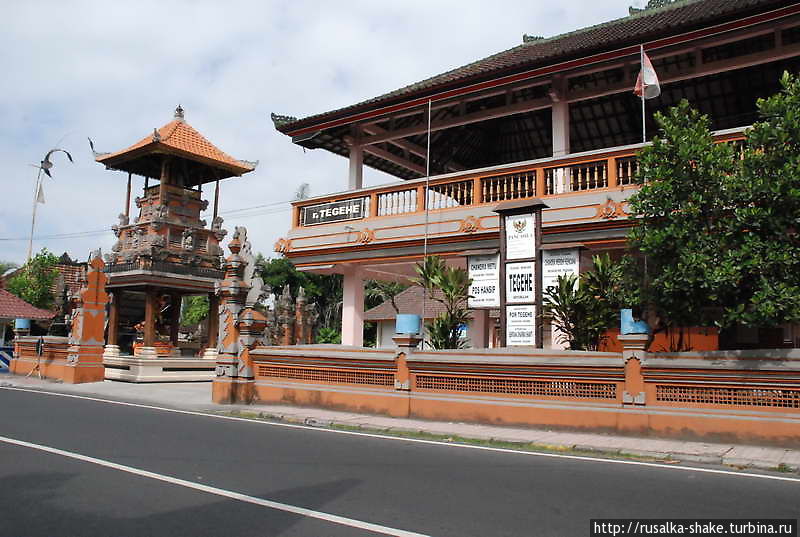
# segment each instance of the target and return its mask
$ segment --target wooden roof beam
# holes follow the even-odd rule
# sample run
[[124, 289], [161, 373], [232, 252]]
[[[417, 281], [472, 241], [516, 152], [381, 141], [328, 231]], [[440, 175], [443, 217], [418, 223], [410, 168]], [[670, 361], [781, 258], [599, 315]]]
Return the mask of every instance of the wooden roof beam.
[[[387, 141], [391, 144], [423, 159], [427, 159], [427, 154], [426, 149], [418, 145], [408, 141], [400, 139]], [[383, 134], [390, 131], [376, 125], [363, 126], [363, 132], [373, 135]], [[451, 163], [445, 166], [450, 171], [464, 171], [466, 167], [453, 163]]]
[[[732, 70], [750, 67], [761, 64], [768, 63], [800, 55], [800, 43], [780, 46], [769, 50], [729, 59], [716, 61], [706, 65], [701, 64], [682, 72], [671, 75], [659, 75], [659, 81], [661, 85], [693, 78], [697, 78]], [[566, 101], [573, 102], [601, 97], [626, 91], [632, 91], [635, 80], [624, 80], [617, 84], [611, 85], [601, 91], [594, 89], [567, 93]], [[698, 49], [697, 53], [699, 58], [701, 53]]]
[[[494, 108], [443, 120], [431, 122], [431, 131], [437, 131], [519, 113], [523, 113], [550, 107], [551, 103], [550, 98], [544, 98], [516, 103], [512, 105]], [[399, 139], [427, 132], [427, 123], [424, 124], [365, 137], [361, 142], [368, 145]]]
[[365, 146], [362, 147], [364, 152], [387, 161], [424, 176], [426, 175], [426, 170], [425, 166], [422, 166], [405, 159], [402, 157], [377, 146]]

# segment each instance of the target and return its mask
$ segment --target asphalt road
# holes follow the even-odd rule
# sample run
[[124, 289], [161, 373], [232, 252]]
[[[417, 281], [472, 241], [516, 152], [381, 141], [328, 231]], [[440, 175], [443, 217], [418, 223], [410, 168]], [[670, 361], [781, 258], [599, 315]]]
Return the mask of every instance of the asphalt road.
[[800, 512], [800, 482], [663, 467], [512, 453], [332, 432], [326, 430], [218, 418], [0, 388], [0, 536], [320, 536], [398, 534], [403, 531], [436, 536], [588, 536], [590, 518], [796, 518]]

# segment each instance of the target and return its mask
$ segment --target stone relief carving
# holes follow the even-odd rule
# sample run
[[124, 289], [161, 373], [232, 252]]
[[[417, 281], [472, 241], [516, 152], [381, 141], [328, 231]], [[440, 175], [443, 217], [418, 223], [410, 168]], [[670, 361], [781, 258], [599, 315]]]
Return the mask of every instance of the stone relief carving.
[[459, 232], [466, 233], [474, 233], [478, 231], [481, 227], [480, 222], [476, 217], [472, 216], [467, 216], [464, 220], [460, 221], [459, 226]]

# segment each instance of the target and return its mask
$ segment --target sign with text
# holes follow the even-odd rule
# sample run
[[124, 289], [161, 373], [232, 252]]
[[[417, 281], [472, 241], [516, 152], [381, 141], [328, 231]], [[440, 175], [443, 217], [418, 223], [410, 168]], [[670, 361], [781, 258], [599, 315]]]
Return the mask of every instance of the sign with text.
[[536, 346], [536, 307], [533, 305], [522, 305], [520, 306], [506, 306], [506, 346]]
[[536, 233], [535, 218], [533, 214], [522, 214], [505, 216], [506, 252], [506, 260], [529, 258], [536, 257]]
[[506, 303], [515, 303], [536, 302], [536, 262], [522, 262], [520, 263], [507, 263], [505, 267], [506, 277]]
[[580, 252], [578, 248], [547, 250], [542, 251], [542, 289], [544, 290], [551, 286], [557, 286], [557, 282], [558, 276], [571, 274], [578, 275], [579, 271]]
[[332, 202], [307, 207], [303, 207], [303, 225], [312, 225], [359, 219], [366, 217], [366, 205], [368, 198], [357, 198], [348, 200]]
[[499, 254], [495, 255], [490, 255], [468, 256], [468, 270], [469, 276], [472, 280], [469, 292], [468, 307], [475, 308], [498, 307], [500, 303], [499, 280], [499, 269], [500, 261]]

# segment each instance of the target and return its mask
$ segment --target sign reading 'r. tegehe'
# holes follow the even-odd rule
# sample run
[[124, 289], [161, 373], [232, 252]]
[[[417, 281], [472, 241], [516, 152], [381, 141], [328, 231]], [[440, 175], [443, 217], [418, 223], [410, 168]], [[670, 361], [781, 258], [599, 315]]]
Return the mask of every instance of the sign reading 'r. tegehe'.
[[348, 200], [332, 202], [307, 207], [303, 207], [303, 221], [304, 225], [312, 225], [365, 218], [366, 214], [365, 206], [368, 198], [357, 198]]

